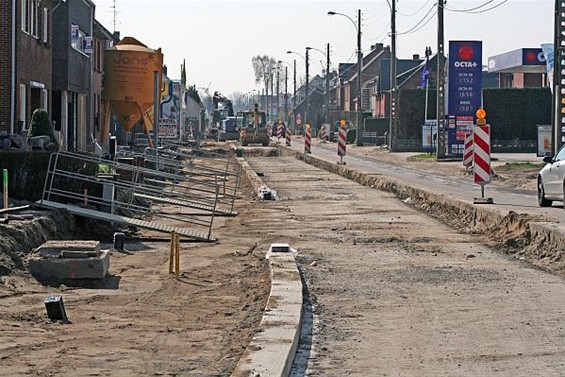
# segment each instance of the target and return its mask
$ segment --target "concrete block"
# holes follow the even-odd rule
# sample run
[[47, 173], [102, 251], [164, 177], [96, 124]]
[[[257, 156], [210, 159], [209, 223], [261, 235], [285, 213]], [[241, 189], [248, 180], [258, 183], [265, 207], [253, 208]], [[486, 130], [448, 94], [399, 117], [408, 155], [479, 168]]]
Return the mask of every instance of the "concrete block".
[[83, 255], [77, 256], [82, 252], [76, 251], [61, 255], [57, 257], [51, 255], [44, 257], [38, 254], [29, 260], [29, 270], [32, 275], [39, 279], [53, 280], [86, 279], [104, 279], [109, 269], [109, 263], [110, 255], [108, 250], [103, 250], [96, 256], [88, 256], [89, 251], [82, 251]]

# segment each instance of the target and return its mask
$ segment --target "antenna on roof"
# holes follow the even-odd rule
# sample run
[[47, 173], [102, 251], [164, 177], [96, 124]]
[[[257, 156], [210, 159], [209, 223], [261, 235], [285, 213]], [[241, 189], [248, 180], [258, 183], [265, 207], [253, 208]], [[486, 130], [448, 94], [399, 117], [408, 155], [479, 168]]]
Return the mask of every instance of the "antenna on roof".
[[116, 1], [118, 0], [113, 0], [113, 30], [115, 33], [116, 29], [116, 20], [117, 10]]

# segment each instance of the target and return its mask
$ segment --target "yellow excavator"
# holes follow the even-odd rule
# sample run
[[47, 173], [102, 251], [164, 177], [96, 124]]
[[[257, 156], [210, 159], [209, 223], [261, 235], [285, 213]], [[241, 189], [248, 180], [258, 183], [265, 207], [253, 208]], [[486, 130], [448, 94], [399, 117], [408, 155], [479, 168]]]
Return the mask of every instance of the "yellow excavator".
[[246, 146], [250, 144], [262, 144], [264, 147], [269, 145], [270, 138], [267, 132], [266, 121], [266, 115], [264, 111], [259, 111], [258, 104], [255, 104], [253, 110], [241, 112], [243, 119], [242, 125], [240, 131], [240, 142], [242, 146]]

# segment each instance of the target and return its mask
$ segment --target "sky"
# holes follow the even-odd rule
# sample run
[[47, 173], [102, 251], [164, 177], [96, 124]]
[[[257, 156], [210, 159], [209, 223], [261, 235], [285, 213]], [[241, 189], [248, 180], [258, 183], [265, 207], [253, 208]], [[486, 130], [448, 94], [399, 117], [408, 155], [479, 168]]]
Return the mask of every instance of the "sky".
[[[370, 50], [370, 46], [379, 43], [390, 46], [390, 9], [387, 0], [359, 1], [288, 0], [284, 1], [265, 0], [261, 1], [135, 0], [93, 0], [96, 6], [96, 19], [110, 31], [120, 31], [121, 37], [132, 36], [151, 48], [161, 48], [170, 79], [180, 79], [182, 61], [186, 60], [187, 80], [189, 85], [194, 85], [201, 91], [219, 91], [226, 95], [236, 92], [247, 94], [263, 87], [255, 81], [251, 58], [258, 55], [266, 55], [288, 63], [289, 92], [292, 91], [292, 63], [296, 58], [298, 82], [303, 81], [305, 76], [305, 48], [310, 46], [310, 76], [321, 74], [326, 62], [326, 44], [330, 44], [331, 70], [336, 69], [339, 63], [356, 62], [357, 30], [357, 10], [361, 9], [362, 50], [366, 55]], [[554, 0], [491, 0], [469, 1], [447, 0], [444, 16], [446, 52], [449, 40], [483, 40], [483, 58], [485, 66], [489, 57], [524, 47], [539, 47], [541, 43], [553, 42]], [[437, 0], [396, 0], [397, 55], [399, 59], [410, 59], [415, 54], [424, 55], [426, 46], [431, 46], [434, 54], [437, 50]], [[349, 17], [337, 15], [329, 16], [328, 11], [341, 13]], [[287, 54], [289, 50], [299, 54]]]

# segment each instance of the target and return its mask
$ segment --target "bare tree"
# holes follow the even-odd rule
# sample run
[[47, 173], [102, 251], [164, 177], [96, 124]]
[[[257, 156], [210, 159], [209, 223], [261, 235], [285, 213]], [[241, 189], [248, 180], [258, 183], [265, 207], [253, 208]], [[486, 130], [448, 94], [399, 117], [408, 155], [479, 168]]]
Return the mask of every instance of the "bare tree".
[[[253, 69], [255, 76], [255, 82], [258, 84], [263, 83], [265, 88], [265, 97], [268, 101], [269, 91], [269, 86], [271, 82], [272, 74], [273, 70], [277, 65], [277, 61], [272, 57], [265, 55], [261, 56], [259, 55], [252, 58]], [[268, 103], [265, 103], [265, 108], [266, 106], [268, 112]]]

